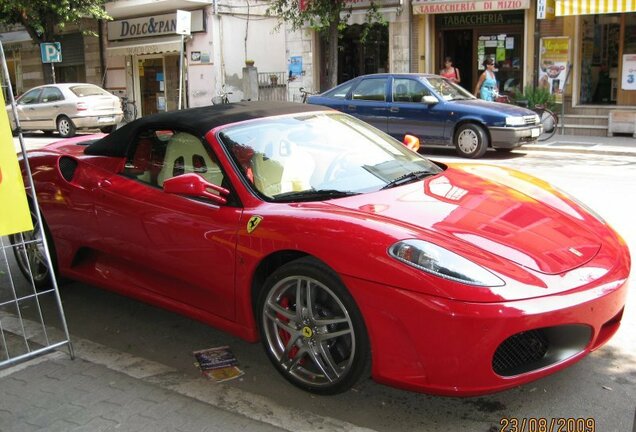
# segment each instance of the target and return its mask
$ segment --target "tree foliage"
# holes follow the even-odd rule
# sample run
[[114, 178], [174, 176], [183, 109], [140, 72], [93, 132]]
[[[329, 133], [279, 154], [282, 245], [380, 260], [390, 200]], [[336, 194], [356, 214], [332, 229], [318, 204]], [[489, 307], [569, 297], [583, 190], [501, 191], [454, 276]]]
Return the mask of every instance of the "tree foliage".
[[[329, 48], [328, 57], [328, 80], [331, 87], [337, 84], [337, 53], [339, 31], [343, 30], [352, 11], [353, 2], [342, 0], [272, 0], [268, 9], [268, 15], [277, 17], [279, 21], [279, 26], [286, 22], [295, 31], [305, 27], [310, 27], [326, 36]], [[386, 24], [378, 11], [376, 3], [372, 0], [366, 11], [366, 24], [362, 32], [361, 38], [364, 43], [371, 23], [378, 22]]]
[[93, 18], [97, 19], [108, 18], [104, 8], [104, 0], [0, 0], [0, 22], [7, 24], [21, 24], [28, 32], [34, 42], [38, 43], [53, 41], [55, 37], [56, 25], [60, 29], [70, 23], [78, 23], [84, 18]]

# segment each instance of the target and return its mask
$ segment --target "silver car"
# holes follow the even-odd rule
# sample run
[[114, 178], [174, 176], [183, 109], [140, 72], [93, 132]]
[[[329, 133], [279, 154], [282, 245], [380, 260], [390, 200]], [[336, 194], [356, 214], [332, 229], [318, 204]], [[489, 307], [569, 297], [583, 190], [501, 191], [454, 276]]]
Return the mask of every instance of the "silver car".
[[[32, 89], [20, 96], [16, 101], [21, 130], [31, 130], [56, 131], [63, 137], [71, 137], [75, 135], [77, 129], [88, 128], [99, 128], [102, 132], [109, 133], [116, 125], [122, 121], [123, 115], [119, 98], [96, 85], [84, 83], [65, 83], [40, 86]], [[10, 104], [7, 107], [13, 130], [16, 126]]]

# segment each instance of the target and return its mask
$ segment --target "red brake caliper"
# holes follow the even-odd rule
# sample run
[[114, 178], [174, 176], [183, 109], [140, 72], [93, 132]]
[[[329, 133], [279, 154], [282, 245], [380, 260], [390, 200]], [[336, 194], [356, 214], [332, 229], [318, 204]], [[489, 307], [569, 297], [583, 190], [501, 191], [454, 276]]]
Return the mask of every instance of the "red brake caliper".
[[[287, 346], [287, 344], [291, 338], [291, 335], [287, 331], [282, 328], [279, 328], [278, 333], [285, 346]], [[284, 297], [280, 300], [279, 305], [284, 308], [288, 310], [290, 301], [288, 297]], [[294, 359], [299, 350], [295, 344], [289, 352], [288, 356], [290, 359]], [[290, 320], [281, 314], [277, 313], [277, 317], [281, 322], [288, 323]], [[302, 359], [301, 362], [302, 365]]]

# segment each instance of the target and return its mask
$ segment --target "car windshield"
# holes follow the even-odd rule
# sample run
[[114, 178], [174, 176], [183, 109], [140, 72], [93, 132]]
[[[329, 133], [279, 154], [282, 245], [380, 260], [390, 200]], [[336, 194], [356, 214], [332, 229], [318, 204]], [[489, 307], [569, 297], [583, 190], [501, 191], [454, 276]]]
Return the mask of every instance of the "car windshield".
[[375, 191], [388, 187], [396, 187], [405, 183], [417, 181], [425, 176], [439, 173], [442, 169], [425, 158], [405, 147], [402, 143], [354, 118], [340, 113], [312, 113], [299, 115], [267, 118], [229, 127], [219, 134], [220, 140], [241, 170], [247, 183], [268, 200], [283, 201], [322, 200]]
[[426, 80], [435, 92], [446, 101], [455, 100], [475, 99], [474, 96], [462, 87], [442, 77], [428, 77]]
[[78, 86], [74, 86], [69, 89], [77, 96], [80, 97], [85, 97], [99, 95], [105, 95], [110, 94], [98, 86], [91, 85], [80, 85]]

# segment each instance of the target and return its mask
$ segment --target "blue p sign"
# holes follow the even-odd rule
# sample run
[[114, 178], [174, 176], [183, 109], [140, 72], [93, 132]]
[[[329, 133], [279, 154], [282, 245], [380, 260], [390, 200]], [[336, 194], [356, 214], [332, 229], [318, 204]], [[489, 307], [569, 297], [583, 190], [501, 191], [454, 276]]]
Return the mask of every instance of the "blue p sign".
[[50, 63], [61, 62], [62, 58], [61, 43], [59, 42], [54, 42], [50, 43], [40, 43], [42, 63]]

